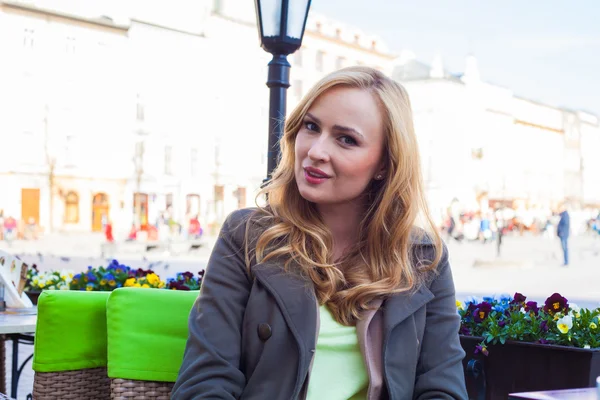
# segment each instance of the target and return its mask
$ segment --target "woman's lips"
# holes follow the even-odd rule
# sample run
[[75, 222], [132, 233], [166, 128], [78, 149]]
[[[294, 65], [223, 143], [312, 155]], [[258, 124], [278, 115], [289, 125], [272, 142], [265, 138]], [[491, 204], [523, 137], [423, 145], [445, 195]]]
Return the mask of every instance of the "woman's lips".
[[326, 180], [330, 178], [324, 174], [316, 172], [313, 170], [309, 168], [305, 168], [304, 171], [305, 178], [308, 183], [313, 184], [320, 184], [326, 181]]

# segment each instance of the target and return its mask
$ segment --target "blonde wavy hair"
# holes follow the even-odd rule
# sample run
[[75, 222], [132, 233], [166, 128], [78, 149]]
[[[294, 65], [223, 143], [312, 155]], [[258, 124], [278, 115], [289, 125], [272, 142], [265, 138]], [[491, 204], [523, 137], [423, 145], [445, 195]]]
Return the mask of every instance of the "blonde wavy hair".
[[[418, 146], [413, 127], [412, 113], [408, 94], [402, 86], [375, 69], [364, 67], [351, 67], [336, 71], [326, 76], [311, 89], [287, 118], [281, 145], [281, 159], [269, 183], [258, 194], [257, 199], [266, 194], [267, 205], [259, 208], [252, 219], [263, 227], [251, 245], [246, 240], [246, 263], [250, 269], [251, 260], [261, 263], [271, 260], [284, 260], [286, 271], [303, 273], [312, 280], [319, 304], [327, 304], [336, 320], [343, 325], [353, 325], [368, 308], [371, 300], [414, 290], [422, 283], [424, 271], [435, 270], [442, 256], [442, 242], [429, 213], [424, 194]], [[375, 181], [367, 188], [368, 208], [363, 216], [357, 245], [338, 262], [333, 262], [333, 237], [314, 205], [300, 195], [295, 178], [295, 141], [306, 114], [316, 99], [331, 88], [340, 86], [364, 89], [372, 93], [378, 101], [382, 110], [385, 133], [384, 152], [386, 166], [385, 180]], [[435, 247], [434, 260], [415, 260], [415, 242], [422, 241], [423, 237]], [[415, 227], [417, 217], [423, 217], [427, 231]], [[247, 238], [250, 232], [249, 223], [246, 228]]]

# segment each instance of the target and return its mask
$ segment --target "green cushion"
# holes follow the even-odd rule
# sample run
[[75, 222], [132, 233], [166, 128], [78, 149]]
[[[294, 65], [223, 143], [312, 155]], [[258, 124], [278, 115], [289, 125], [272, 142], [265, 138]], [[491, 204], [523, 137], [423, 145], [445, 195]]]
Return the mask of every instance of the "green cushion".
[[112, 292], [107, 303], [108, 372], [110, 378], [168, 382], [175, 382], [183, 359], [183, 355], [188, 335], [188, 317], [194, 302], [200, 291], [185, 291], [136, 288], [119, 288]]
[[110, 292], [60, 291], [42, 291], [38, 301], [38, 314], [35, 337], [33, 365], [33, 370], [39, 372], [55, 372], [102, 367], [106, 367], [107, 361], [106, 320], [106, 305]]

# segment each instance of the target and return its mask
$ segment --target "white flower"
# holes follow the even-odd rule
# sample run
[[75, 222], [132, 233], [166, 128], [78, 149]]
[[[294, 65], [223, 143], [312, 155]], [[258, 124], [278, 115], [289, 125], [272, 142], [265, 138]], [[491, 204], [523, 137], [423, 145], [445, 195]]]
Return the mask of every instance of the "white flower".
[[582, 348], [586, 349], [590, 349], [592, 347], [588, 344], [587, 344]]
[[577, 304], [573, 303], [571, 303], [570, 306], [570, 315], [577, 317], [575, 318], [580, 318], [580, 308]]
[[561, 333], [565, 334], [571, 329], [573, 325], [571, 316], [568, 315], [561, 318], [557, 321], [557, 326]]
[[521, 307], [520, 312], [523, 314], [527, 314], [527, 313], [524, 308], [525, 307]]

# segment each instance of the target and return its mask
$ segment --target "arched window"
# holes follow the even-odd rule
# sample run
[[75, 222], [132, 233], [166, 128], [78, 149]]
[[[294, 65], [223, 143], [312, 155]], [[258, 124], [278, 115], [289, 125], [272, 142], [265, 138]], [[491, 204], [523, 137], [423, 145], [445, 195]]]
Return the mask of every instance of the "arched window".
[[65, 201], [65, 223], [75, 224], [79, 222], [79, 197], [77, 193], [72, 191], [69, 191], [66, 196]]

